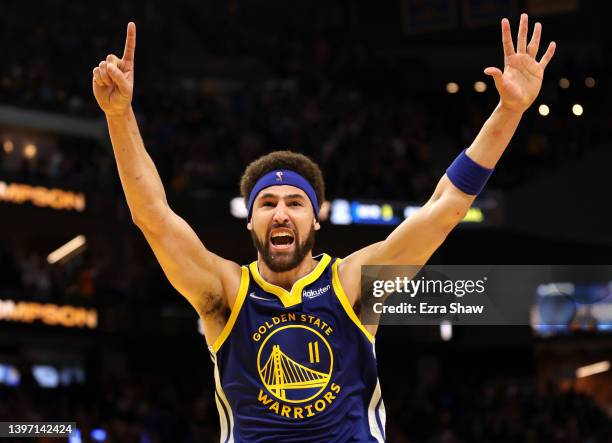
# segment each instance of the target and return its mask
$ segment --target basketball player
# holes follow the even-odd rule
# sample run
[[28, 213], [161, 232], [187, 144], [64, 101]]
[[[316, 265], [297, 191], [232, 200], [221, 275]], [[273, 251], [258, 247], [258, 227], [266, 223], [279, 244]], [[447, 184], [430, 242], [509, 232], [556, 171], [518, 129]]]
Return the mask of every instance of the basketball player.
[[377, 374], [374, 347], [375, 326], [363, 326], [354, 309], [360, 302], [360, 267], [369, 264], [424, 264], [463, 217], [486, 182], [513, 135], [523, 114], [539, 94], [545, 69], [556, 49], [553, 41], [538, 63], [536, 59], [542, 26], [537, 22], [528, 45], [528, 17], [521, 15], [516, 50], [513, 44], [508, 19], [501, 22], [505, 69], [487, 67], [484, 72], [492, 77], [500, 96], [499, 103], [470, 147], [459, 155], [441, 179], [428, 202], [392, 232], [386, 239], [357, 251], [342, 260], [324, 254], [312, 257], [315, 234], [320, 228], [318, 212], [324, 197], [324, 183], [319, 167], [303, 155], [286, 151], [273, 152], [248, 165], [239, 186], [248, 208], [247, 226], [257, 251], [257, 260], [243, 267], [208, 250], [188, 224], [169, 207], [158, 173], [144, 146], [131, 105], [134, 80], [136, 25], [129, 22], [123, 58], [111, 54], [93, 70], [93, 89], [96, 100], [105, 113], [120, 177], [133, 220], [143, 233], [172, 285], [189, 301], [203, 321], [204, 333], [214, 365], [215, 397], [220, 414], [222, 442], [384, 442], [385, 414]]

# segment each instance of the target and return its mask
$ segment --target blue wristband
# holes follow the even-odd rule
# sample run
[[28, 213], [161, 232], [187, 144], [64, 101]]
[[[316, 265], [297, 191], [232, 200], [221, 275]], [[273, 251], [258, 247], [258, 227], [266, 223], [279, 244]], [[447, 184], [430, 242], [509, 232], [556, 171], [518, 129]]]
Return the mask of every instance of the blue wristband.
[[466, 149], [464, 149], [448, 168], [446, 173], [451, 182], [460, 190], [469, 195], [478, 195], [483, 189], [494, 170], [483, 167], [468, 157], [466, 153]]

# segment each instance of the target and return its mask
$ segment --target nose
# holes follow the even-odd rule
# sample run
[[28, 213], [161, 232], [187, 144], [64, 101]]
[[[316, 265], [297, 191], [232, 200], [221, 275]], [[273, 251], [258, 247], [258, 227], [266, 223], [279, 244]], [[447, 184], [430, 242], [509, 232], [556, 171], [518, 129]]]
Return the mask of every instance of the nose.
[[287, 207], [283, 201], [279, 201], [275, 209], [273, 218], [273, 222], [276, 224], [286, 224], [289, 220], [288, 214]]

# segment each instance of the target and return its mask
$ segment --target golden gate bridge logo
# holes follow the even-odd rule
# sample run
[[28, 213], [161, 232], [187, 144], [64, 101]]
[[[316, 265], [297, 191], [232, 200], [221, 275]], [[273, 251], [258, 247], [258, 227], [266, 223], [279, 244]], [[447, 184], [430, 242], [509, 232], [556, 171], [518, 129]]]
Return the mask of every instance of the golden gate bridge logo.
[[[263, 384], [271, 394], [280, 400], [292, 403], [299, 403], [308, 401], [320, 394], [328, 384], [330, 380], [333, 366], [333, 355], [328, 342], [318, 331], [302, 325], [289, 325], [280, 328], [271, 333], [262, 344], [258, 353], [258, 370]], [[285, 353], [279, 342], [292, 349], [296, 347], [304, 347], [304, 349], [295, 351], [296, 355], [306, 356], [307, 362], [299, 362]], [[262, 365], [262, 360], [269, 352], [269, 356]]]

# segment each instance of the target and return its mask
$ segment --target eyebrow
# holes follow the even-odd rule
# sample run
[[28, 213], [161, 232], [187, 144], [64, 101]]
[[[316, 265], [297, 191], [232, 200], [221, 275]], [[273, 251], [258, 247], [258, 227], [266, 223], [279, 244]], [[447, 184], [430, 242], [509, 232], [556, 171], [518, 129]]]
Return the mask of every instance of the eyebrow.
[[[281, 197], [284, 199], [304, 199], [304, 196], [300, 194], [292, 194]], [[279, 198], [279, 196], [275, 194], [270, 193], [266, 193], [261, 195], [260, 199], [273, 198]]]

